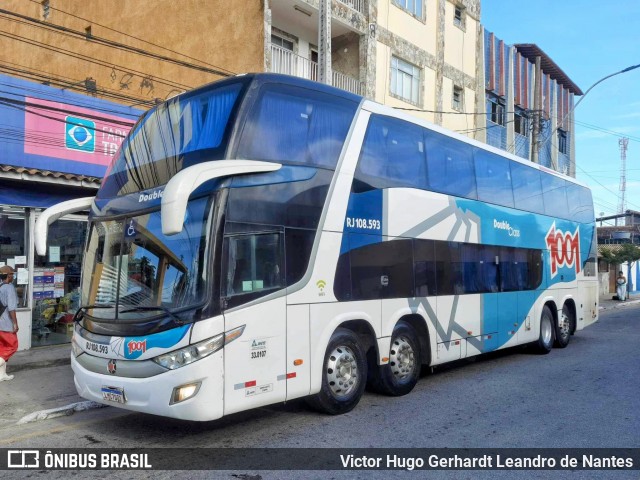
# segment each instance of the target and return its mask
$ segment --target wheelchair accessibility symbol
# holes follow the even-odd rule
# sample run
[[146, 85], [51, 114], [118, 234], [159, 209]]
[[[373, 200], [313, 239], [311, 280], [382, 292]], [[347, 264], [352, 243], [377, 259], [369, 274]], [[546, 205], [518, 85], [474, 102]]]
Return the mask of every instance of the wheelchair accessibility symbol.
[[125, 232], [125, 237], [135, 237], [137, 233], [137, 226], [135, 222], [132, 218], [129, 222]]

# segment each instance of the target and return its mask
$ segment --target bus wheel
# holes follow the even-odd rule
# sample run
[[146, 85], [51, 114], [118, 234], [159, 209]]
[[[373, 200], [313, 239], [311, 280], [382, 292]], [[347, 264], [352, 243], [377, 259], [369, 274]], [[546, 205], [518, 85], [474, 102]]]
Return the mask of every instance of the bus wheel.
[[539, 338], [536, 344], [538, 352], [542, 354], [546, 354], [550, 352], [553, 346], [554, 338], [554, 323], [553, 316], [549, 307], [545, 305], [542, 312], [540, 322], [540, 329]]
[[407, 323], [399, 322], [394, 329], [391, 341], [388, 364], [377, 367], [372, 373], [372, 380], [371, 385], [375, 391], [392, 396], [401, 396], [409, 393], [416, 385], [420, 375], [421, 367], [421, 361], [419, 343], [415, 330]]
[[367, 366], [365, 353], [356, 334], [349, 330], [340, 328], [333, 333], [327, 348], [323, 365], [322, 384], [320, 392], [308, 399], [308, 403], [317, 410], [334, 415], [346, 413], [353, 409], [359, 401], [364, 391], [367, 377]]
[[574, 321], [572, 309], [565, 303], [563, 307], [562, 312], [556, 327], [555, 343], [553, 345], [559, 348], [565, 348], [569, 343], [572, 329], [572, 325]]

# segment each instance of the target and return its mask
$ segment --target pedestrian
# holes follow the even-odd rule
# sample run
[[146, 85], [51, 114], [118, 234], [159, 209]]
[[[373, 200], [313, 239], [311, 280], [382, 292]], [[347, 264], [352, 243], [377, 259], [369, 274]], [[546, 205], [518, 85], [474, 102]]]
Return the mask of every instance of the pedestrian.
[[616, 280], [617, 288], [617, 295], [619, 300], [624, 301], [626, 300], [627, 291], [626, 290], [627, 281], [625, 275], [624, 277], [623, 271], [619, 271], [619, 274]]
[[17, 333], [19, 329], [16, 314], [17, 303], [18, 301], [15, 288], [12, 283], [14, 278], [14, 271], [12, 267], [8, 266], [0, 267], [0, 308], [4, 309], [0, 318], [0, 381], [10, 380], [14, 378], [13, 375], [6, 375], [7, 362], [18, 349], [18, 342]]

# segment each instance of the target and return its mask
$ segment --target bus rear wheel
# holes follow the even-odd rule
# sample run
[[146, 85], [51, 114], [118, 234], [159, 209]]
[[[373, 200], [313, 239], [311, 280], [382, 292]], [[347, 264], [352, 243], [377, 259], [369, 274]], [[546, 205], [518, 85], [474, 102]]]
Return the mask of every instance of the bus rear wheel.
[[554, 340], [554, 321], [552, 313], [549, 307], [546, 304], [543, 308], [540, 320], [540, 329], [539, 338], [536, 344], [537, 351], [542, 354], [546, 354], [550, 352], [553, 346]]
[[571, 333], [575, 328], [574, 323], [575, 321], [572, 309], [565, 303], [563, 306], [561, 315], [556, 326], [555, 337], [555, 341], [554, 345], [559, 348], [565, 348], [569, 344]]
[[420, 345], [414, 329], [407, 323], [399, 322], [394, 329], [389, 352], [389, 362], [374, 369], [372, 373], [371, 386], [377, 392], [392, 396], [400, 396], [408, 394], [416, 385], [420, 376], [421, 366]]
[[306, 400], [315, 410], [334, 415], [346, 413], [352, 410], [359, 402], [364, 391], [367, 377], [367, 365], [365, 353], [356, 334], [350, 330], [339, 328], [333, 334], [327, 347], [323, 364], [322, 383], [320, 392]]

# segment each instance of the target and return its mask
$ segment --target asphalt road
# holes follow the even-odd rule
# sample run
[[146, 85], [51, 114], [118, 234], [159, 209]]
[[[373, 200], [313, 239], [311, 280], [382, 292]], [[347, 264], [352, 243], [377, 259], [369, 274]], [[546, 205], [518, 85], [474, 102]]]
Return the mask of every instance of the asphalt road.
[[[62, 418], [0, 430], [0, 447], [30, 448], [96, 447], [100, 448], [179, 447], [220, 447], [425, 448], [504, 448], [640, 448], [640, 305], [631, 305], [625, 308], [602, 311], [600, 322], [574, 335], [567, 349], [554, 349], [549, 355], [540, 356], [526, 349], [514, 349], [456, 363], [425, 374], [412, 393], [396, 399], [367, 392], [355, 410], [345, 415], [333, 417], [312, 412], [300, 401], [245, 412], [207, 423], [184, 422], [109, 408], [91, 410]], [[640, 470], [633, 471], [355, 471], [336, 471], [188, 472], [189, 477], [251, 480], [289, 478], [333, 479], [409, 477], [414, 478], [572, 478], [640, 478]], [[132, 472], [47, 472], [46, 478], [132, 478]], [[135, 472], [135, 478], [175, 478], [177, 472]], [[15, 478], [27, 478], [38, 473], [11, 472]]]

